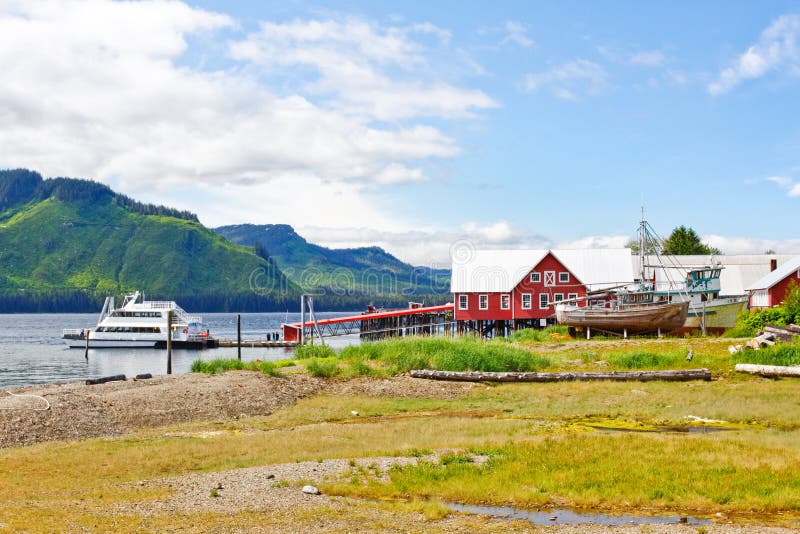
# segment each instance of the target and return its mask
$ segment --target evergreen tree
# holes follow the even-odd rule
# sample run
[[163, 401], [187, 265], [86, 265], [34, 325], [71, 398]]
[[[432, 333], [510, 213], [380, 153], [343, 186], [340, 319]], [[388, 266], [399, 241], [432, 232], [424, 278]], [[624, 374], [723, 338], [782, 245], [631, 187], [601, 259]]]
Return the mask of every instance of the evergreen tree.
[[695, 231], [682, 225], [674, 229], [670, 236], [664, 241], [662, 253], [666, 255], [702, 255], [721, 254], [720, 250], [703, 243]]

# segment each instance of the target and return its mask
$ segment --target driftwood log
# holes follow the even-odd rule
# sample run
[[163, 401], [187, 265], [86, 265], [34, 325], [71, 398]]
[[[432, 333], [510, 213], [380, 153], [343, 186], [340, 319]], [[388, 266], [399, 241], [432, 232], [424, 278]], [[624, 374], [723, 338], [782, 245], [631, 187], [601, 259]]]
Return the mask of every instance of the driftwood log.
[[778, 366], [751, 364], [736, 364], [735, 369], [738, 372], [758, 375], [768, 377], [800, 377], [800, 366]]
[[87, 379], [85, 382], [86, 385], [96, 385], [114, 381], [125, 381], [127, 377], [123, 374], [115, 375], [93, 379]]
[[526, 372], [463, 372], [428, 370], [412, 370], [410, 373], [412, 377], [438, 380], [476, 382], [551, 382], [574, 381], [676, 381], [711, 380], [711, 374], [709, 370], [705, 369], [620, 372], [572, 372], [550, 373]]

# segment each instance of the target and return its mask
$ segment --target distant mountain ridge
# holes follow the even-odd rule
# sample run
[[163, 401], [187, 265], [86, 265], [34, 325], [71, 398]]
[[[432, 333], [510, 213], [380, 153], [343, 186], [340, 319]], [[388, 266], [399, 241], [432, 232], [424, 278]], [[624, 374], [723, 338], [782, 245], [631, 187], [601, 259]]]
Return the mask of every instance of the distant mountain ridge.
[[137, 288], [154, 298], [175, 299], [188, 309], [209, 311], [242, 310], [282, 310], [297, 306], [299, 287], [284, 276], [274, 263], [255, 254], [254, 249], [233, 244], [199, 223], [193, 213], [138, 202], [116, 193], [106, 186], [92, 181], [66, 178], [44, 179], [35, 172], [19, 169], [0, 172], [0, 311], [93, 311], [104, 295], [119, 295]]
[[215, 231], [235, 243], [248, 246], [260, 244], [288, 277], [305, 289], [322, 287], [363, 292], [367, 294], [402, 293], [411, 296], [416, 295], [449, 294], [449, 271], [413, 266], [404, 262], [377, 246], [355, 248], [333, 249], [310, 243], [287, 224], [241, 224], [218, 227]]

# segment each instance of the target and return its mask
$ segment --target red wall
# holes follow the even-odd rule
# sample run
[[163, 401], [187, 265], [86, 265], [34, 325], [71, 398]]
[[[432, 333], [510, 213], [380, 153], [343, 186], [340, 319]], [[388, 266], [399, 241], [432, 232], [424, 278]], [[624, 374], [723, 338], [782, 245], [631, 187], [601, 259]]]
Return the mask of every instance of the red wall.
[[769, 302], [770, 306], [776, 306], [780, 305], [786, 296], [788, 286], [793, 279], [796, 283], [800, 284], [800, 279], [797, 275], [797, 271], [795, 271], [773, 286], [769, 291]]
[[[540, 293], [545, 292], [549, 294], [549, 302], [553, 303], [553, 294], [562, 293], [565, 300], [569, 293], [577, 293], [579, 297], [585, 297], [586, 289], [579, 280], [549, 252], [522, 280], [511, 292], [511, 310], [500, 310], [500, 293], [481, 293], [488, 294], [488, 310], [479, 310], [479, 293], [468, 293], [468, 310], [459, 310], [459, 294], [454, 294], [456, 310], [455, 314], [456, 320], [499, 320], [547, 318], [555, 314], [554, 306], [550, 306], [546, 309], [540, 309], [539, 305]], [[530, 293], [532, 298], [531, 309], [527, 310], [522, 309], [522, 293]], [[545, 271], [555, 271], [554, 286], [550, 287], [545, 287]], [[559, 272], [568, 272], [570, 276], [569, 282], [563, 283], [559, 282]], [[530, 282], [530, 272], [540, 272], [540, 282]]]

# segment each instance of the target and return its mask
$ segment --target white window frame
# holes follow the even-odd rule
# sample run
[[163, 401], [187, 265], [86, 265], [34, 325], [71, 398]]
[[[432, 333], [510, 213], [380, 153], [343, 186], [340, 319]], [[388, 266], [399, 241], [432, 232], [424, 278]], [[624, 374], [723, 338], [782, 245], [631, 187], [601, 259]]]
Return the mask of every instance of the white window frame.
[[489, 308], [489, 295], [487, 294], [480, 294], [478, 303], [479, 305], [479, 310], [488, 310]]
[[[539, 309], [549, 309], [550, 306], [549, 295], [548, 293], [540, 293], [539, 298]], [[543, 300], [544, 297], [544, 301]]]
[[562, 302], [564, 299], [564, 294], [562, 293], [555, 293], [553, 296], [553, 303], [555, 303]]
[[541, 273], [535, 271], [530, 273], [530, 282], [533, 283], [540, 283], [541, 281]]
[[556, 271], [544, 271], [544, 287], [552, 287], [556, 285]]
[[[532, 294], [530, 293], [525, 293], [521, 294], [521, 309], [526, 310], [531, 310], [532, 308]], [[528, 301], [526, 307], [526, 297]]]
[[469, 298], [468, 294], [459, 294], [459, 310], [468, 310], [468, 306]]
[[500, 297], [500, 309], [503, 310], [508, 310], [510, 309], [511, 301], [511, 295], [509, 294], [501, 294]]
[[568, 272], [559, 272], [558, 275], [558, 282], [561, 283], [569, 283], [570, 281], [570, 273]]
[[573, 301], [572, 304], [577, 304], [578, 293], [568, 293], [567, 296], [567, 300], [572, 301]]

